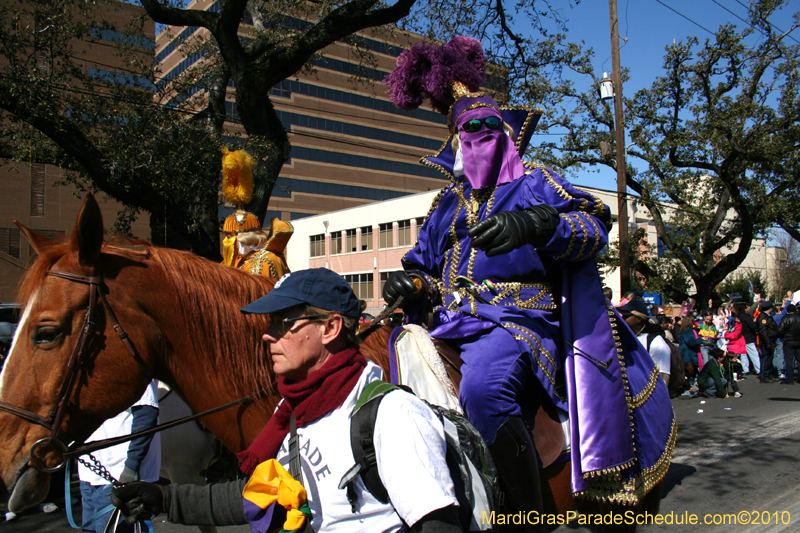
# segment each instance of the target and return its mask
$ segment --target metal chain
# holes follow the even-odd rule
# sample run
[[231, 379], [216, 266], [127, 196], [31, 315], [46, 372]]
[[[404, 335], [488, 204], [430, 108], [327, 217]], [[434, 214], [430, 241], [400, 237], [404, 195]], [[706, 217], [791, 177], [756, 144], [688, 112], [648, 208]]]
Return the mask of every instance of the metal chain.
[[90, 454], [87, 454], [93, 464], [91, 464], [79, 456], [77, 460], [92, 472], [109, 482], [115, 486], [119, 486], [122, 484], [111, 475], [107, 469], [103, 466], [97, 458]]

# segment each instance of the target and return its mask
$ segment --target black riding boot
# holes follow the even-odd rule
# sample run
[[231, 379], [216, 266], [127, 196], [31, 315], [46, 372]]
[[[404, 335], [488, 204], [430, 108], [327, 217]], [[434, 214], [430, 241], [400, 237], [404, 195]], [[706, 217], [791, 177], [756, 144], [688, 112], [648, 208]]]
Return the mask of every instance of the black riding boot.
[[[503, 494], [501, 505], [497, 512], [514, 514], [521, 513], [524, 522], [526, 517], [533, 517], [544, 512], [539, 465], [531, 435], [522, 417], [512, 416], [501, 425], [493, 442], [489, 447], [498, 473], [500, 488]], [[544, 525], [524, 523], [520, 528], [508, 528], [502, 527], [500, 531], [548, 532]]]

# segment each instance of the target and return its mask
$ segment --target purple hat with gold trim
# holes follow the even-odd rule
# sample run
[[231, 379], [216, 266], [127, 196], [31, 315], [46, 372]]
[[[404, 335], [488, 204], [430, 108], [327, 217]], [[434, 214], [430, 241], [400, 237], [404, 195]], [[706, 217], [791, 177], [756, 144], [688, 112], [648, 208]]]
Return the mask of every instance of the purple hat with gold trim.
[[[495, 108], [515, 133], [517, 151], [520, 156], [524, 154], [543, 110], [516, 106], [512, 107], [501, 106], [492, 98], [480, 90], [485, 76], [486, 57], [480, 41], [469, 37], [459, 36], [442, 46], [426, 41], [421, 41], [402, 53], [398, 58], [396, 69], [384, 78], [391, 101], [399, 108], [408, 111], [418, 108], [426, 98], [430, 101], [432, 108], [448, 117], [448, 126], [451, 136], [455, 133], [455, 125], [458, 117], [466, 111], [481, 107]], [[448, 141], [437, 154], [423, 158], [422, 163], [439, 169], [452, 178], [455, 158], [451, 145]]]

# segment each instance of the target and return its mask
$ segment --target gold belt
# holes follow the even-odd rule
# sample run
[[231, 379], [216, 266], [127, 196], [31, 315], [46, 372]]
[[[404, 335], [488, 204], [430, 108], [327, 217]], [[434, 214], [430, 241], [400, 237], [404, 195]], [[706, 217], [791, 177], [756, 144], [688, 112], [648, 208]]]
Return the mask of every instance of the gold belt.
[[472, 306], [478, 303], [500, 306], [513, 306], [523, 309], [548, 310], [554, 310], [558, 307], [553, 300], [552, 289], [548, 283], [497, 282], [491, 287], [481, 284], [468, 287], [461, 287], [454, 289], [442, 289], [444, 305], [451, 310], [455, 310], [465, 302], [469, 301]]

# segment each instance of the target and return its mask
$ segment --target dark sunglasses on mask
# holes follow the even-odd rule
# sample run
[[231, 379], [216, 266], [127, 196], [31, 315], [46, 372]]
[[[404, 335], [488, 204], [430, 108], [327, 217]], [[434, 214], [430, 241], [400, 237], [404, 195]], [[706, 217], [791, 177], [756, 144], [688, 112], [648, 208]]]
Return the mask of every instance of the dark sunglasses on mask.
[[463, 131], [471, 133], [479, 130], [484, 123], [489, 129], [494, 130], [501, 129], [503, 122], [501, 118], [494, 116], [490, 116], [482, 119], [475, 119], [465, 122], [461, 127]]

